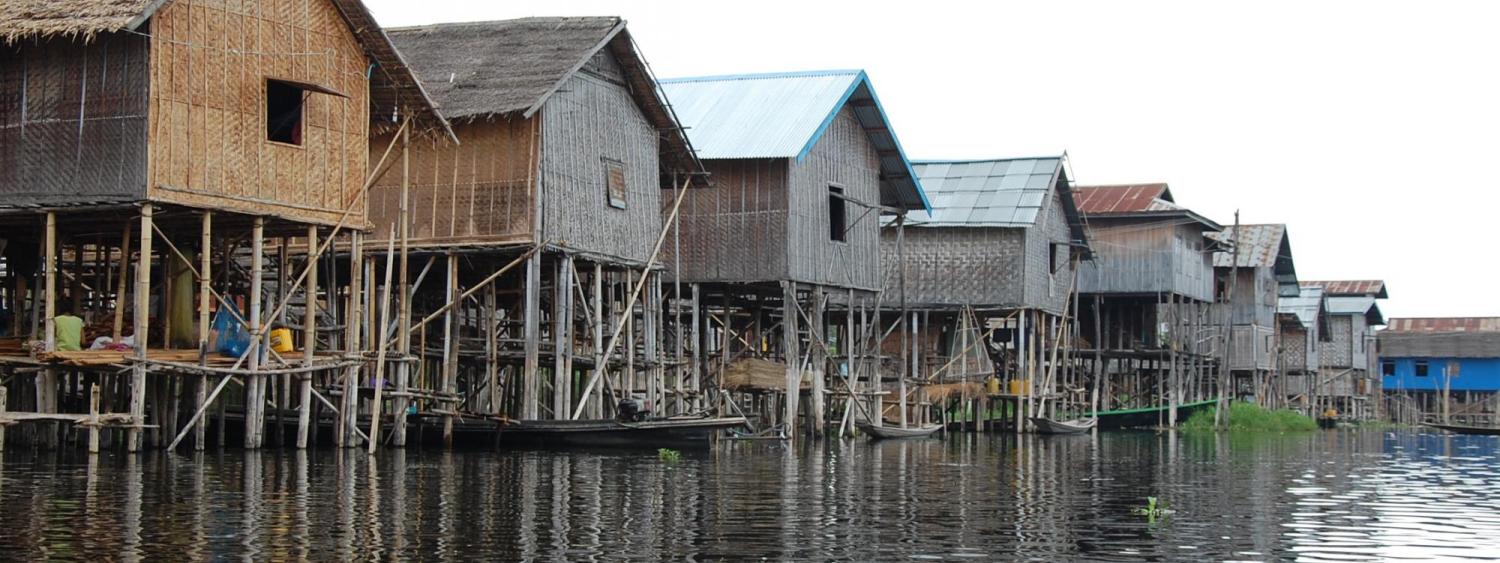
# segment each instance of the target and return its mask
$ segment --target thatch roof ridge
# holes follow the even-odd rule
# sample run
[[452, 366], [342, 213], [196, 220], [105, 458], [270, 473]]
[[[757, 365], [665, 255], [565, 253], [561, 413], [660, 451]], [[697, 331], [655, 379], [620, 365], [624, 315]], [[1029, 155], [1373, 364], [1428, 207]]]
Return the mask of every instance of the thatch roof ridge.
[[386, 30], [449, 119], [471, 119], [519, 112], [528, 114], [535, 111], [556, 86], [623, 29], [623, 19], [613, 16], [597, 17], [534, 17], [506, 20], [446, 23], [390, 28]]

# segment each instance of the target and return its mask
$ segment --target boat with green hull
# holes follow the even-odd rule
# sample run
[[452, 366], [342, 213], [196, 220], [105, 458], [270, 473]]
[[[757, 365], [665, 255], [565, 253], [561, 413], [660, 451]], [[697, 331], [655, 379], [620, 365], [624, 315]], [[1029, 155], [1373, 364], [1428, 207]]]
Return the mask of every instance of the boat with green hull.
[[[1097, 420], [1097, 429], [1117, 429], [1164, 426], [1169, 418], [1169, 406], [1146, 407], [1098, 412], [1095, 416]], [[1217, 398], [1200, 401], [1185, 403], [1177, 405], [1177, 421], [1184, 421], [1197, 412], [1212, 409], [1217, 402]]]

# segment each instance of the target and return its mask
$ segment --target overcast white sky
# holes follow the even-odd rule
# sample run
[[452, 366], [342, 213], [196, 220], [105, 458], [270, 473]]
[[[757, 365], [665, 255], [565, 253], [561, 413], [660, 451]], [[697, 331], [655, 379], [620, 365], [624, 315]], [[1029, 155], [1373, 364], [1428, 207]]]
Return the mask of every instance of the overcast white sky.
[[1227, 225], [1238, 208], [1244, 223], [1289, 223], [1298, 274], [1303, 279], [1383, 278], [1393, 297], [1381, 306], [1388, 316], [1500, 316], [1495, 236], [1500, 144], [1499, 2], [1253, 2], [1237, 8], [1218, 2], [852, 2], [800, 1], [684, 2], [366, 0], [381, 24], [391, 26], [559, 15], [622, 15], [658, 77], [837, 68], [866, 68], [908, 156], [915, 158], [1014, 157], [1067, 152], [1081, 184], [1168, 181], [1178, 202]]

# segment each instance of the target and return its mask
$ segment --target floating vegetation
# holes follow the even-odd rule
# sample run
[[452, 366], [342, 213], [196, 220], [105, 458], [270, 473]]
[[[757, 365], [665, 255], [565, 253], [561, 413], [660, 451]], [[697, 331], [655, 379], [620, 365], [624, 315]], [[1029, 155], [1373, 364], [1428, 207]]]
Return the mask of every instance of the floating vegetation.
[[[1315, 419], [1291, 410], [1283, 409], [1268, 409], [1246, 402], [1236, 401], [1229, 406], [1227, 430], [1241, 432], [1260, 432], [1273, 433], [1310, 431], [1318, 429]], [[1194, 413], [1181, 427], [1184, 431], [1215, 430], [1215, 408], [1211, 408]]]
[[1163, 518], [1175, 512], [1169, 508], [1168, 503], [1164, 500], [1159, 501], [1156, 496], [1146, 497], [1147, 502], [1145, 507], [1138, 507], [1133, 510], [1136, 514], [1146, 516], [1149, 521], [1154, 523], [1156, 519]]
[[661, 461], [670, 462], [678, 462], [681, 458], [681, 453], [676, 450], [665, 448], [660, 448], [658, 451], [658, 456]]

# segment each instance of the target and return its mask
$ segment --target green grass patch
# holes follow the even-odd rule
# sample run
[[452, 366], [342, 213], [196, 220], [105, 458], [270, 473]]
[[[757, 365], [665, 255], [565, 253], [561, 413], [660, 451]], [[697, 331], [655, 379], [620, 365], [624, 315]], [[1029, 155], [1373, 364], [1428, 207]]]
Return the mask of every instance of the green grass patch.
[[[1228, 430], [1239, 432], [1263, 432], [1268, 433], [1313, 431], [1318, 428], [1314, 419], [1291, 410], [1271, 410], [1246, 402], [1234, 402], [1229, 406]], [[1182, 425], [1182, 429], [1195, 431], [1214, 430], [1215, 409], [1210, 408], [1196, 413]]]

